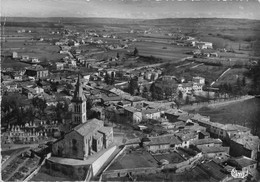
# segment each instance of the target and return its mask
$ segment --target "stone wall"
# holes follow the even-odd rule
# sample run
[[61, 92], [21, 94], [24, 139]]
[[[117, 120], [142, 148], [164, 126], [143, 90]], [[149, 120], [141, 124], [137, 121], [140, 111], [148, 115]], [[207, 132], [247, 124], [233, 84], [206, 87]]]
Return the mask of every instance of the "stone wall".
[[114, 152], [116, 150], [116, 146], [114, 146], [109, 149], [101, 156], [96, 160], [93, 162], [92, 166], [93, 172], [94, 177], [100, 169], [105, 163]]
[[87, 175], [89, 170], [92, 167], [89, 165], [84, 165], [86, 166], [81, 165], [75, 166], [62, 164], [51, 162], [53, 161], [46, 160], [46, 162], [45, 166], [47, 170], [50, 175], [54, 175], [55, 172], [60, 172], [66, 176], [68, 176], [74, 180], [77, 180], [84, 181]]
[[[53, 144], [52, 151], [54, 156], [58, 156], [61, 157], [79, 159], [84, 160], [85, 149], [84, 146], [84, 138], [77, 133], [78, 132], [73, 131], [65, 136], [65, 138]], [[74, 139], [76, 143], [75, 144], [76, 148], [73, 147], [72, 140]]]

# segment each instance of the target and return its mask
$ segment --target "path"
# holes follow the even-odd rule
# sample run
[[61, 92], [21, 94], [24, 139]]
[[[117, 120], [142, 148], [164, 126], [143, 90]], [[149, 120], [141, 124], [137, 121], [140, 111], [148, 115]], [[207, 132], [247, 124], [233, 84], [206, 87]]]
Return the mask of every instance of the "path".
[[201, 64], [196, 65], [190, 68], [193, 69], [199, 66], [204, 65], [204, 63], [199, 63]]
[[217, 79], [210, 84], [210, 86], [212, 86], [217, 82], [218, 82], [220, 78], [224, 76], [231, 68], [229, 68], [221, 74]]

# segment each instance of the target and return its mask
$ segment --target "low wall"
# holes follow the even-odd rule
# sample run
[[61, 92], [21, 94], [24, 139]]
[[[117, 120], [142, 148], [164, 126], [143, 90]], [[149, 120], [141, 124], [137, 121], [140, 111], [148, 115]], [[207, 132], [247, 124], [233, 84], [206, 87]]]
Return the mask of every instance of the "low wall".
[[107, 151], [95, 161], [94, 161], [92, 165], [93, 175], [95, 176], [100, 169], [105, 163], [114, 152], [116, 150], [116, 146], [115, 146], [111, 148]]
[[97, 173], [109, 158], [114, 152], [116, 150], [116, 146], [113, 146], [104, 153], [91, 164], [81, 165], [71, 165], [56, 163], [52, 161], [48, 160], [46, 160], [46, 162], [45, 166], [47, 170], [47, 173], [51, 174], [49, 175], [54, 175], [55, 172], [60, 172], [66, 176], [68, 176], [74, 180], [87, 181], [93, 176], [95, 176]]
[[62, 164], [58, 163], [55, 163], [49, 160], [46, 160], [46, 162], [45, 166], [47, 170], [47, 173], [51, 174], [49, 175], [54, 175], [55, 172], [60, 172], [66, 176], [70, 176], [73, 180], [79, 180], [84, 181], [88, 173], [90, 166], [91, 165], [79, 165], [75, 166]]
[[28, 181], [32, 179], [39, 171], [44, 164], [45, 164], [46, 160], [45, 158], [40, 165], [28, 176], [22, 181]]
[[153, 167], [150, 167], [146, 168], [139, 168], [127, 169], [113, 170], [109, 171], [105, 171], [102, 175], [103, 177], [108, 178], [124, 177], [129, 173], [130, 175], [147, 174], [152, 174], [160, 172], [163, 169], [159, 168]]

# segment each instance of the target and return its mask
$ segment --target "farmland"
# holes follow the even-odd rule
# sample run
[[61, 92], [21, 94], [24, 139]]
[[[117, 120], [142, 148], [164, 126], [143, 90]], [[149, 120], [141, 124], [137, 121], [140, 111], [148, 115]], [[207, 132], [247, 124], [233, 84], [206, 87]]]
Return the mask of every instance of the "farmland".
[[161, 58], [168, 61], [175, 62], [179, 61], [179, 60], [188, 56], [186, 53], [189, 51], [194, 50], [194, 48], [188, 47], [182, 47], [174, 45], [172, 45], [168, 43], [147, 42], [136, 42], [135, 45], [139, 51], [139, 54], [145, 56], [152, 56], [156, 57]]

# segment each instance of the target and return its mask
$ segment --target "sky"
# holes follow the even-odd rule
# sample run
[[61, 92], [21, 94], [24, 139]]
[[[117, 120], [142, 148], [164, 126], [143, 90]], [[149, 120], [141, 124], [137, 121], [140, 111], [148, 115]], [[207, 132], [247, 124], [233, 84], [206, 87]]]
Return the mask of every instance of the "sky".
[[203, 18], [207, 17], [230, 18], [235, 18], [256, 19], [260, 20], [260, 0], [1, 0], [1, 16], [14, 17], [96, 17], [142, 19], [174, 18]]

